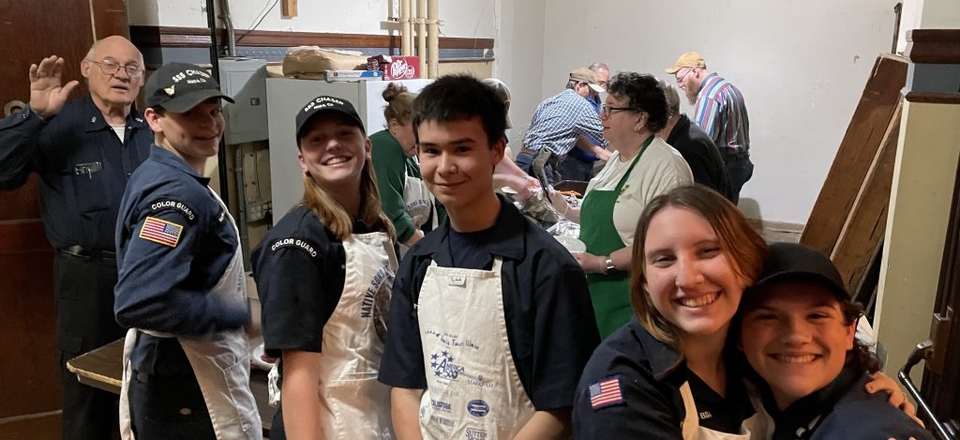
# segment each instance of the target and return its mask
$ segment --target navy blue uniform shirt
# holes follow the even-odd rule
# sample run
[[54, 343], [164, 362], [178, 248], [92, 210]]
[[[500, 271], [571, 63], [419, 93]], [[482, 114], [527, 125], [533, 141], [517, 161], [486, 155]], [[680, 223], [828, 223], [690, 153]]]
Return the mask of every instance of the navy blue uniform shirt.
[[[728, 375], [726, 398], [720, 397], [688, 370], [685, 363], [677, 352], [651, 335], [634, 319], [613, 333], [597, 348], [584, 371], [576, 392], [573, 414], [574, 439], [682, 439], [681, 425], [686, 413], [679, 389], [685, 381], [689, 381], [700, 418], [699, 425], [717, 431], [739, 433], [741, 422], [754, 413], [743, 383], [735, 374]], [[591, 386], [613, 378], [622, 398], [591, 401]]]
[[[209, 179], [201, 176], [176, 155], [155, 145], [149, 157], [132, 176], [122, 202], [116, 228], [119, 278], [115, 291], [115, 310], [117, 321], [121, 326], [171, 333], [175, 335], [200, 335], [221, 330], [239, 328], [249, 321], [249, 310], [229, 308], [209, 294], [225, 273], [239, 245], [238, 235], [226, 212], [207, 186]], [[133, 369], [150, 374], [187, 374], [192, 371], [177, 340], [141, 334], [132, 357]]]
[[41, 212], [47, 237], [55, 249], [78, 244], [88, 249], [113, 250], [115, 245], [114, 233], [121, 198], [129, 178], [136, 168], [148, 157], [153, 135], [141, 113], [132, 108], [125, 125], [125, 138], [122, 143], [116, 133], [106, 121], [90, 96], [66, 103], [57, 115], [46, 121], [42, 120], [28, 107], [20, 113], [0, 120], [0, 190], [10, 190], [22, 186], [31, 172], [39, 173]]
[[776, 428], [772, 440], [825, 440], [838, 439], [851, 440], [902, 439], [933, 440], [933, 435], [920, 426], [899, 409], [888, 404], [888, 393], [868, 394], [864, 387], [871, 377], [857, 367], [846, 367], [835, 380], [820, 390], [796, 401], [781, 412], [765, 384], [760, 386], [765, 408], [774, 420]]
[[[261, 303], [261, 322], [266, 354], [272, 357], [280, 357], [282, 350], [321, 352], [323, 329], [341, 299], [345, 281], [345, 252], [341, 240], [321, 222], [312, 210], [303, 205], [297, 205], [279, 221], [252, 253], [253, 270]], [[370, 232], [361, 221], [354, 221], [354, 234]]]
[[[501, 198], [501, 210], [487, 239], [491, 261], [494, 256], [503, 258], [501, 273], [503, 288], [502, 294], [509, 347], [523, 387], [537, 410], [550, 410], [570, 407], [578, 378], [588, 358], [599, 342], [599, 337], [584, 273], [568, 251], [543, 230], [529, 222], [513, 205]], [[450, 228], [448, 220], [439, 228], [428, 234], [409, 251], [401, 263], [393, 287], [386, 347], [379, 379], [383, 383], [397, 388], [427, 389], [422, 346], [417, 313], [414, 309], [426, 271], [432, 260], [442, 267], [453, 267], [449, 243]]]

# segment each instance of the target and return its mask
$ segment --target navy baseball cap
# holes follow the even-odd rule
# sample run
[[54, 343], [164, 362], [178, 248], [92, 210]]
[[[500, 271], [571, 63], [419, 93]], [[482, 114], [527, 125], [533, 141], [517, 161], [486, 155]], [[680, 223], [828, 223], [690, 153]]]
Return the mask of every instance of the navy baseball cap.
[[781, 281], [815, 281], [825, 286], [842, 302], [848, 302], [852, 300], [851, 295], [844, 286], [845, 284], [837, 268], [827, 255], [804, 245], [793, 243], [774, 243], [769, 246], [769, 255], [758, 281], [749, 289], [757, 293], [762, 287]]
[[364, 125], [353, 105], [349, 101], [336, 97], [323, 95], [316, 97], [307, 103], [298, 113], [296, 117], [296, 134], [298, 145], [301, 131], [308, 121], [318, 114], [325, 112], [336, 112], [347, 116], [349, 120], [366, 133]]
[[197, 105], [211, 98], [219, 97], [233, 104], [234, 100], [221, 92], [219, 84], [205, 69], [192, 64], [171, 62], [163, 65], [152, 74], [145, 85], [145, 101], [147, 107], [161, 107], [168, 111], [175, 113], [185, 113]]

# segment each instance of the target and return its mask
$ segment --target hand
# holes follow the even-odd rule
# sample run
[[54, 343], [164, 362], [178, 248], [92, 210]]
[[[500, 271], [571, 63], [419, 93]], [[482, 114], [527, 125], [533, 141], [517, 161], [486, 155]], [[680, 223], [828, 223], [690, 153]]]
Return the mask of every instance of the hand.
[[60, 85], [64, 63], [64, 59], [54, 55], [43, 59], [39, 65], [33, 64], [29, 68], [30, 90], [30, 107], [36, 114], [45, 119], [56, 115], [62, 108], [71, 93], [79, 84], [77, 80], [71, 81], [64, 86]]
[[880, 372], [870, 373], [871, 380], [865, 385], [866, 392], [873, 394], [879, 392], [887, 392], [889, 395], [888, 403], [895, 407], [900, 409], [921, 426], [925, 426], [923, 422], [916, 416], [916, 407], [907, 399], [906, 395], [892, 378]]
[[609, 150], [599, 147], [598, 146], [595, 150], [595, 155], [596, 155], [598, 159], [605, 161], [609, 160], [611, 156], [611, 152]]
[[494, 174], [494, 186], [498, 188], [506, 185], [516, 193], [515, 199], [521, 200], [525, 200], [530, 197], [535, 189], [539, 188], [539, 183], [531, 177], [527, 176], [522, 177], [506, 174]]
[[581, 266], [585, 273], [606, 273], [606, 260], [604, 257], [595, 255], [588, 252], [574, 252], [573, 256]]

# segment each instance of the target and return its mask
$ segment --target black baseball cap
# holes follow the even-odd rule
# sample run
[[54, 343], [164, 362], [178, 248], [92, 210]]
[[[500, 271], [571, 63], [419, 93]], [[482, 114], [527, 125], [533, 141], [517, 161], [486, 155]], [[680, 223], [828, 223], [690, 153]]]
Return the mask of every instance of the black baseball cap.
[[168, 111], [175, 113], [185, 113], [197, 105], [211, 98], [219, 97], [233, 104], [234, 100], [221, 92], [219, 84], [205, 69], [192, 64], [171, 62], [163, 65], [152, 74], [145, 85], [145, 98], [147, 107], [161, 107]]
[[782, 281], [813, 281], [818, 282], [826, 287], [842, 302], [847, 302], [853, 299], [844, 286], [844, 282], [837, 268], [827, 255], [804, 245], [793, 243], [774, 243], [769, 246], [769, 255], [758, 281], [749, 290], [756, 292], [765, 286]]
[[308, 102], [298, 113], [296, 117], [296, 134], [298, 145], [301, 131], [308, 121], [318, 114], [325, 112], [337, 112], [347, 116], [351, 121], [365, 133], [366, 133], [364, 125], [353, 105], [349, 101], [336, 97], [323, 95], [315, 98]]

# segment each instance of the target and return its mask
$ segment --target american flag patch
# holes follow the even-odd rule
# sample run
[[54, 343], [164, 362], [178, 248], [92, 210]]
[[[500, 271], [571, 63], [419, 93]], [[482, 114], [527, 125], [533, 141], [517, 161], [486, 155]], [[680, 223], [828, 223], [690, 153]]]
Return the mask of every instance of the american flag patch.
[[144, 222], [139, 235], [140, 238], [148, 240], [171, 247], [176, 247], [184, 226], [174, 223], [148, 216]]
[[591, 405], [594, 409], [598, 409], [610, 406], [619, 405], [625, 403], [621, 390], [620, 375], [616, 375], [602, 380], [598, 382], [591, 384], [588, 389], [590, 397]]

